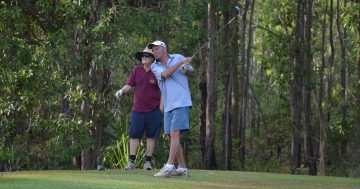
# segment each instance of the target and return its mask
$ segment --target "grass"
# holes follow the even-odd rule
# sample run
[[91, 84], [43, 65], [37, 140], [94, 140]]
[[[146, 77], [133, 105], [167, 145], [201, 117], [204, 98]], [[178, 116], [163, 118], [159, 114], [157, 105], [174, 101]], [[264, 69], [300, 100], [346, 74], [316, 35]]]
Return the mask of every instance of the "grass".
[[217, 188], [235, 188], [258, 189], [309, 189], [313, 188], [320, 189], [360, 189], [360, 179], [352, 178], [313, 176], [260, 173], [249, 172], [227, 171], [191, 170], [190, 177], [178, 177], [162, 178], [152, 177], [156, 170], [150, 171], [138, 170], [126, 172], [121, 170], [92, 171], [84, 171], [73, 170], [69, 171], [30, 171], [10, 172], [0, 173], [0, 189], [18, 189], [22, 188], [31, 189], [93, 189], [143, 188], [165, 188], [169, 189], [178, 188], [190, 189], [195, 188], [204, 188], [208, 189]]

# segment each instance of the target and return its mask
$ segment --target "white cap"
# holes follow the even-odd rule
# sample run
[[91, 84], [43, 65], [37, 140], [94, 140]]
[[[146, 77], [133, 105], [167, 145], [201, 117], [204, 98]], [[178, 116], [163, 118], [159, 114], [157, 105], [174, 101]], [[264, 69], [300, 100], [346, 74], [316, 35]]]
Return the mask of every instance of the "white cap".
[[157, 46], [161, 46], [166, 48], [166, 44], [163, 42], [159, 40], [157, 40], [153, 42], [147, 45], [147, 46], [150, 50], [154, 45]]

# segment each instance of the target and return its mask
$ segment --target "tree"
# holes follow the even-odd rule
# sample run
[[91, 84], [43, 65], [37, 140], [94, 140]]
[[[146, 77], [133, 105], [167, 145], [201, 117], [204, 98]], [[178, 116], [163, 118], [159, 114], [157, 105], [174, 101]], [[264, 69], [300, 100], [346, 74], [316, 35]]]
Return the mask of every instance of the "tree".
[[290, 169], [292, 174], [299, 174], [298, 170], [300, 167], [301, 158], [301, 153], [300, 134], [302, 122], [302, 90], [303, 85], [302, 80], [303, 82], [302, 73], [302, 68], [304, 63], [302, 50], [303, 48], [302, 43], [303, 45], [303, 27], [304, 29], [303, 23], [304, 5], [302, 0], [298, 0], [296, 3], [296, 15], [295, 38], [295, 43], [294, 54], [295, 60], [293, 68], [292, 66], [293, 75], [293, 79], [291, 89], [291, 97], [292, 97], [291, 101], [292, 123], [292, 132], [291, 155], [291, 160]]
[[311, 103], [312, 90], [313, 64], [312, 62], [313, 58], [311, 43], [312, 37], [311, 38], [312, 32], [311, 33], [312, 25], [312, 18], [313, 10], [312, 12], [313, 0], [307, 0], [305, 3], [305, 7], [306, 17], [304, 25], [304, 30], [305, 35], [304, 44], [304, 62], [303, 67], [304, 65], [303, 71], [304, 70], [303, 74], [304, 84], [304, 126], [304, 144], [305, 160], [309, 168], [309, 175], [317, 175], [317, 170], [316, 159], [314, 151], [314, 139], [315, 137], [313, 127], [311, 112], [312, 112]]
[[[358, 148], [360, 132], [359, 121], [360, 93], [359, 80], [360, 76], [359, 39], [360, 32], [359, 17], [359, 2], [355, 0], [311, 0], [255, 1], [246, 0], [243, 4], [241, 22], [233, 22], [203, 48], [191, 64], [199, 71], [197, 79], [189, 82], [198, 82], [198, 86], [192, 85], [193, 108], [191, 112], [191, 130], [185, 139], [188, 167], [214, 169], [218, 168], [257, 171], [285, 172], [287, 166], [293, 174], [302, 173], [306, 168], [312, 176], [317, 173], [318, 163], [321, 175], [358, 176], [360, 152]], [[232, 0], [221, 1], [155, 0], [113, 1], [94, 0], [90, 1], [28, 1], [10, 0], [0, 2], [0, 92], [0, 170], [63, 169], [77, 168], [94, 169], [96, 163], [108, 162], [114, 144], [118, 144], [119, 136], [126, 135], [132, 101], [130, 94], [117, 102], [113, 94], [126, 79], [131, 70], [138, 62], [134, 61], [133, 54], [155, 39], [165, 40], [169, 48], [169, 52], [189, 55], [235, 15], [234, 5], [240, 2]], [[159, 168], [167, 153], [165, 140], [161, 139], [160, 146], [154, 157]], [[116, 167], [116, 160], [104, 166]]]
[[[358, 53], [357, 71], [358, 84], [357, 89], [358, 92], [356, 93], [358, 94], [357, 99], [357, 104], [359, 108], [360, 106], [360, 81], [359, 83], [360, 79], [360, 53]], [[358, 13], [357, 18], [356, 16], [358, 23], [357, 27], [358, 37], [358, 44], [360, 47], [360, 13]], [[358, 114], [357, 123], [358, 123], [358, 127], [360, 130], [360, 114]]]
[[[342, 100], [340, 109], [341, 119], [341, 123], [342, 127], [346, 128], [348, 127], [347, 118], [348, 111], [347, 108], [347, 99], [346, 92], [347, 88], [346, 77], [347, 72], [346, 47], [345, 49], [346, 43], [346, 28], [342, 28], [340, 21], [341, 8], [340, 5], [340, 0], [336, 0], [336, 20], [337, 32], [339, 37], [340, 47], [340, 61], [341, 59], [340, 68], [340, 83], [341, 87], [340, 94]], [[341, 142], [340, 150], [339, 152], [340, 156], [344, 156], [346, 153], [347, 145], [347, 141], [346, 137], [344, 137]], [[346, 8], [346, 0], [344, 0], [344, 8]]]
[[[204, 163], [206, 169], [216, 169], [215, 145], [215, 121], [216, 99], [216, 80], [215, 76], [216, 74], [216, 70], [214, 52], [214, 41], [210, 40], [208, 44], [209, 53], [207, 54], [206, 59], [207, 63], [206, 72], [207, 88], [206, 86], [207, 92], [206, 107], [206, 125], [205, 148], [205, 159]], [[215, 31], [215, 7], [213, 3], [209, 1], [208, 6], [208, 31], [211, 36]]]
[[[233, 137], [236, 137], [238, 134], [238, 124], [237, 119], [238, 113], [238, 89], [237, 74], [237, 66], [238, 58], [237, 54], [238, 50], [238, 44], [239, 38], [238, 31], [238, 27], [236, 23], [234, 23], [224, 28], [224, 35], [223, 40], [225, 44], [222, 49], [222, 56], [224, 60], [223, 67], [223, 83], [224, 87], [223, 94], [222, 123], [222, 149], [223, 153], [222, 154], [223, 166], [224, 170], [232, 170], [231, 161], [233, 152]], [[230, 5], [234, 4], [232, 0], [229, 0], [223, 14], [224, 15], [223, 26], [230, 21], [230, 19], [234, 18], [234, 8]], [[239, 15], [235, 18], [235, 19], [239, 19]]]
[[326, 175], [326, 145], [327, 131], [324, 118], [324, 109], [322, 103], [323, 105], [324, 95], [324, 72], [326, 65], [325, 55], [326, 49], [325, 50], [326, 42], [326, 29], [327, 25], [326, 24], [328, 8], [328, 1], [325, 6], [324, 17], [323, 15], [322, 35], [322, 39], [321, 54], [322, 52], [321, 61], [321, 65], [319, 69], [319, 83], [317, 99], [318, 103], [317, 102], [318, 116], [318, 120], [317, 124], [319, 125], [319, 165], [320, 175], [323, 175], [322, 176]]
[[247, 97], [248, 83], [246, 82], [248, 73], [247, 72], [246, 50], [245, 46], [247, 25], [247, 19], [248, 9], [250, 4], [249, 0], [245, 0], [245, 5], [244, 12], [242, 15], [242, 22], [240, 38], [240, 65], [241, 63], [239, 74], [239, 82], [240, 86], [239, 88], [240, 92], [239, 109], [239, 136], [240, 142], [239, 151], [240, 169], [245, 169], [245, 137], [246, 119]]

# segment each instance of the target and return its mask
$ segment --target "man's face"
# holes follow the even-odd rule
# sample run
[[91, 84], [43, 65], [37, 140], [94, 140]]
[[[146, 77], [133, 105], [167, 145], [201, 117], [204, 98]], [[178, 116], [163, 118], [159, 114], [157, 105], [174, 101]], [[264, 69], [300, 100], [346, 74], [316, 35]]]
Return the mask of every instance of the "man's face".
[[155, 57], [155, 59], [160, 59], [164, 57], [165, 55], [166, 57], [166, 48], [162, 47], [163, 46], [158, 46], [154, 45], [152, 48], [152, 51]]

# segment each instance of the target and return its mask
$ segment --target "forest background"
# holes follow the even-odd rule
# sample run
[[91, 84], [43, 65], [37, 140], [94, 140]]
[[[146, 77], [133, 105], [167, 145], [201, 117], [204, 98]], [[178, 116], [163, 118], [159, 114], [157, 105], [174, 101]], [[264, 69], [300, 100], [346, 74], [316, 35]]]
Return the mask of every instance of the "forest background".
[[[192, 61], [198, 75], [190, 81], [193, 103], [191, 114], [191, 131], [182, 139], [189, 168], [234, 170], [360, 177], [360, 0], [199, 0], [195, 1], [179, 0], [4, 0], [0, 2], [0, 91], [0, 171], [60, 169], [94, 169], [99, 165], [108, 168], [122, 168], [127, 160], [129, 114], [132, 107], [132, 94], [117, 100], [114, 94], [125, 82], [132, 68], [139, 63], [133, 55], [158, 38], [167, 43], [169, 52], [190, 56], [237, 13], [234, 7], [238, 5], [242, 10], [236, 21], [223, 29], [215, 39], [210, 41]], [[158, 140], [154, 156], [154, 163], [159, 169], [165, 161], [168, 153], [168, 141], [164, 136]], [[145, 149], [141, 146], [137, 162], [140, 166]]]

